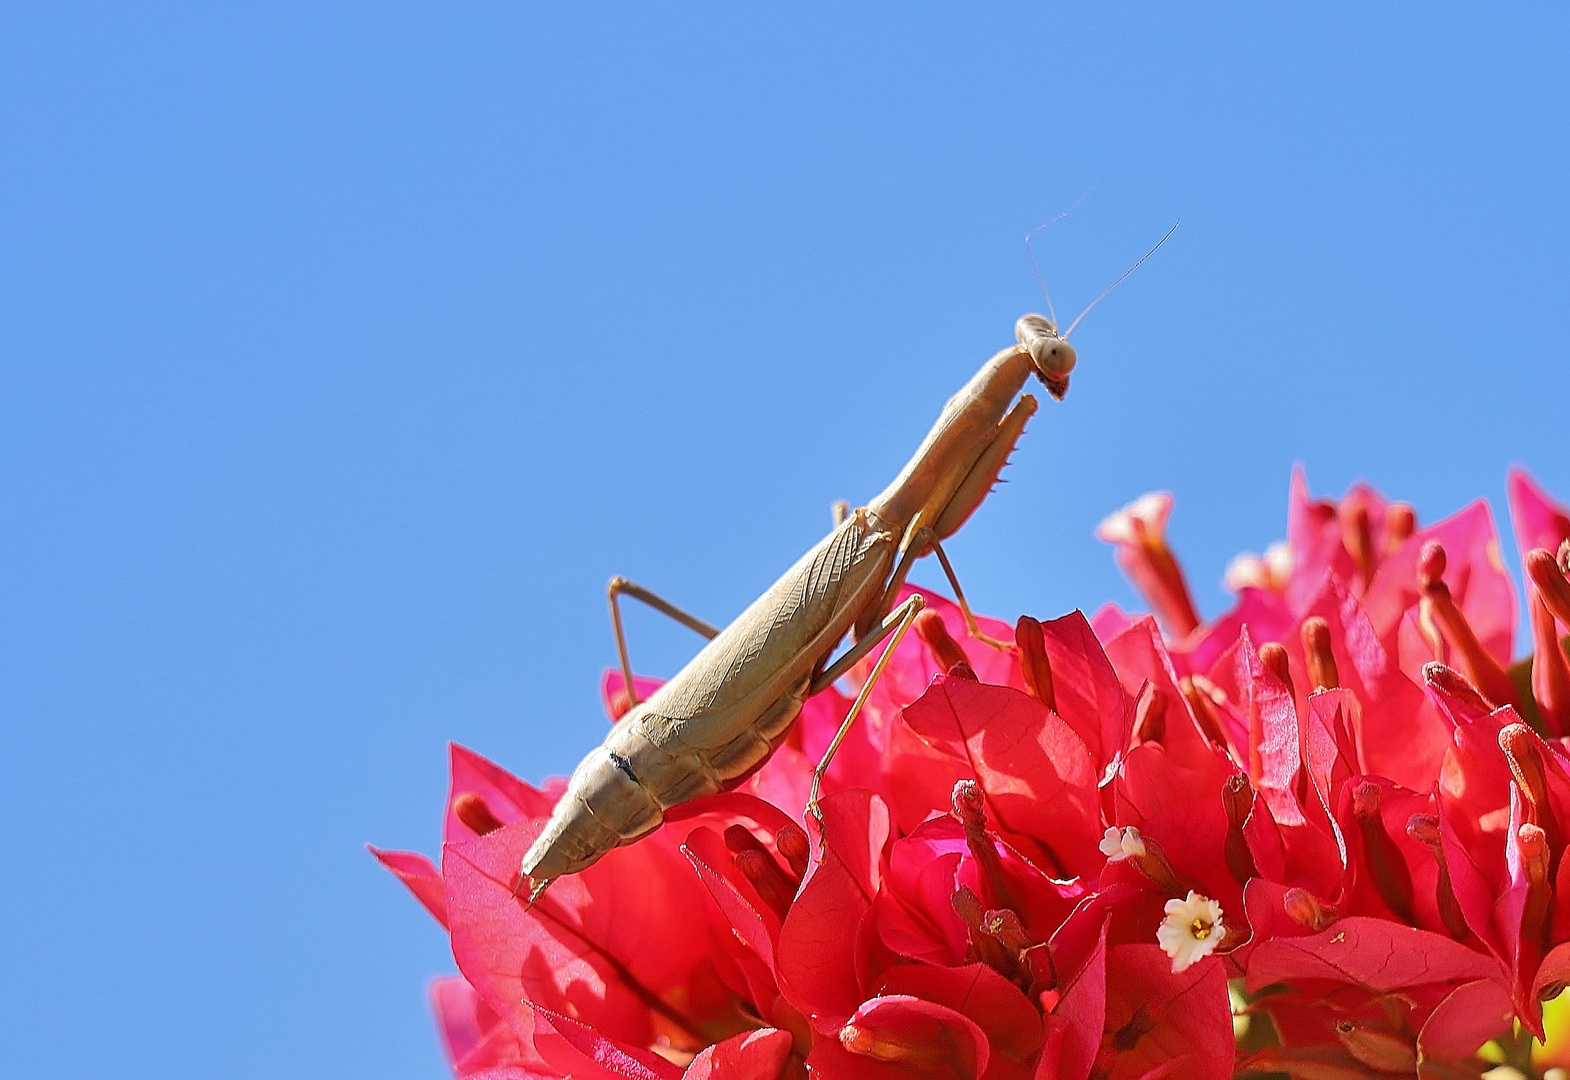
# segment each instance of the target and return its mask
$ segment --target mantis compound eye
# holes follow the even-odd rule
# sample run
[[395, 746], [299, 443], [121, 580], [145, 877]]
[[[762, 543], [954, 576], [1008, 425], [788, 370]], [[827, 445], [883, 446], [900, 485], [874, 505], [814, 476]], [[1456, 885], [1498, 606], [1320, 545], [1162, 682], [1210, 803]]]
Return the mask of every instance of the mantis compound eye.
[[1073, 346], [1066, 341], [1056, 338], [1033, 340], [1028, 346], [1035, 364], [1047, 379], [1066, 378], [1076, 365], [1077, 355]]

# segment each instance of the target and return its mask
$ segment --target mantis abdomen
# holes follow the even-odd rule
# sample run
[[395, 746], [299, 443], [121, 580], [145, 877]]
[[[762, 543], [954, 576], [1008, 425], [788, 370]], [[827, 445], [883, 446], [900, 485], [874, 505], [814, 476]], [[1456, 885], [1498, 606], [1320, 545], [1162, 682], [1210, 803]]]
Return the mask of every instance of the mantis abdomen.
[[527, 854], [522, 869], [539, 890], [551, 879], [583, 869], [612, 847], [636, 839], [661, 824], [666, 809], [731, 786], [764, 762], [783, 739], [799, 713], [822, 663], [862, 612], [881, 598], [899, 539], [862, 510], [849, 516], [711, 642], [673, 679], [622, 718], [603, 743], [580, 762], [550, 822]]

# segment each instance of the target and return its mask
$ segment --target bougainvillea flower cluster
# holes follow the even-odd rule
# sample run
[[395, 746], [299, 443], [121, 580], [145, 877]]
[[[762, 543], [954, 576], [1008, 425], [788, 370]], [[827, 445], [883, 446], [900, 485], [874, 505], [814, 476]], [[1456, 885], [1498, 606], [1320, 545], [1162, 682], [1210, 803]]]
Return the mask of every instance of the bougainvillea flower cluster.
[[[1099, 529], [1154, 613], [981, 620], [982, 641], [952, 604], [935, 595], [869, 696], [865, 710], [829, 768], [818, 814], [805, 811], [811, 773], [851, 705], [835, 688], [811, 698], [788, 742], [737, 789], [669, 811], [664, 826], [529, 902], [516, 870], [563, 788], [560, 780], [536, 787], [455, 746], [440, 866], [414, 853], [376, 852], [449, 933], [460, 974], [432, 986], [440, 1031], [457, 1077], [505, 1080], [568, 1076], [604, 1080], [957, 1077], [966, 1080], [1142, 1080], [1276, 1075], [1296, 1078], [1537, 1076], [1563, 1062], [1554, 1003], [1570, 978], [1570, 686], [1570, 515], [1519, 471], [1509, 478], [1510, 514], [1526, 568], [1531, 657], [1512, 663], [1517, 600], [1488, 507], [1480, 502], [1432, 526], [1361, 484], [1338, 500], [1314, 499], [1294, 476], [1285, 542], [1228, 570], [1237, 604], [1217, 620], [1201, 620], [1165, 534], [1171, 499], [1146, 495]], [[602, 686], [613, 720], [623, 687], [614, 674]]]

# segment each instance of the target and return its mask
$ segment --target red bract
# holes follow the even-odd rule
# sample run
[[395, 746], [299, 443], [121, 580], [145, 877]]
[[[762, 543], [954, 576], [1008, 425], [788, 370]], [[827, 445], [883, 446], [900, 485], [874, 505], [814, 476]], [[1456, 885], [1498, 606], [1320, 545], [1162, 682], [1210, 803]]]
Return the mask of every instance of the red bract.
[[[489, 1075], [496, 1068], [522, 1069], [519, 1075], [676, 1077], [684, 1064], [701, 1076], [777, 1076], [792, 1048], [789, 1034], [759, 1042], [759, 1017], [773, 1014], [775, 1001], [758, 989], [771, 978], [725, 922], [681, 842], [690, 835], [700, 843], [736, 828], [752, 840], [752, 850], [767, 857], [780, 834], [806, 839], [784, 814], [763, 801], [740, 793], [718, 797], [642, 843], [618, 850], [600, 864], [565, 881], [531, 906], [517, 894], [517, 866], [555, 800], [460, 747], [453, 747], [453, 781], [441, 869], [405, 853], [377, 853], [447, 925], [463, 980], [442, 980], [434, 991], [442, 1031], [458, 1076]], [[753, 889], [721, 841], [727, 871], [743, 889]]]
[[[1266, 813], [1231, 834], [1231, 867], [1252, 858], [1245, 910], [1253, 937], [1236, 955], [1252, 979], [1298, 933], [1332, 930], [1357, 917], [1385, 920], [1425, 934], [1397, 950], [1427, 956], [1431, 940], [1487, 957], [1489, 967], [1471, 980], [1493, 987], [1466, 989], [1459, 976], [1440, 987], [1457, 1002], [1488, 1002], [1480, 1027], [1463, 1027], [1465, 1039], [1499, 1028], [1499, 994], [1529, 1029], [1541, 1035], [1538, 1001], [1559, 991], [1570, 974], [1570, 948], [1555, 953], [1570, 933], [1570, 913], [1560, 914], [1566, 768], [1559, 740], [1543, 740], [1522, 722], [1528, 718], [1556, 736], [1570, 719], [1570, 670], [1554, 629], [1553, 602], [1565, 578], [1554, 552], [1570, 533], [1570, 517], [1519, 471], [1510, 478], [1512, 514], [1534, 584], [1533, 621], [1537, 657], [1529, 677], [1509, 670], [1516, 607], [1487, 506], [1479, 502], [1438, 525], [1420, 529], [1411, 510], [1358, 486], [1339, 502], [1311, 499], [1300, 474], [1294, 477], [1287, 542], [1265, 559], [1240, 560], [1229, 576], [1241, 592], [1237, 608], [1213, 622], [1180, 629], [1171, 642], [1174, 671], [1216, 746], [1225, 750], [1252, 790], [1238, 799]], [[1299, 1047], [1274, 1067], [1312, 1076], [1348, 1055], [1367, 1067], [1388, 1035], [1416, 1055], [1423, 1018], [1408, 1014], [1365, 1039], [1362, 1019], [1346, 1019], [1340, 1045]], [[1327, 998], [1304, 991], [1307, 974], [1277, 974], [1295, 993], [1270, 998], [1277, 1021], [1307, 1000], [1327, 1024]], [[1098, 614], [1096, 628], [1116, 642], [1136, 624], [1111, 608]], [[1161, 592], [1147, 597], [1159, 615], [1186, 586], [1164, 581]], [[1123, 565], [1132, 561], [1128, 542], [1115, 536]], [[1364, 981], [1347, 976], [1354, 993], [1373, 994]], [[1108, 648], [1127, 679], [1119, 648]], [[1450, 1023], [1446, 1046], [1460, 1045]], [[1134, 582], [1148, 591], [1149, 573]]]
[[[557, 884], [532, 906], [516, 895], [519, 860], [563, 790], [559, 781], [538, 789], [456, 746], [440, 867], [409, 852], [375, 852], [448, 931], [461, 976], [436, 982], [431, 995], [455, 1074], [465, 1078], [775, 1079], [1148, 1080], [1268, 1072], [1308, 1080], [1369, 1076], [1478, 1077], [1489, 1065], [1475, 1054], [1496, 1038], [1530, 1071], [1511, 1021], [1542, 1035], [1541, 1003], [1570, 983], [1570, 663], [1558, 639], [1570, 622], [1570, 516], [1520, 472], [1510, 477], [1511, 513], [1530, 577], [1534, 662], [1511, 668], [1515, 603], [1488, 508], [1479, 502], [1434, 526], [1361, 484], [1336, 501], [1311, 498], [1300, 472], [1293, 479], [1284, 544], [1233, 564], [1234, 609], [1202, 621], [1164, 534], [1171, 498], [1150, 496], [1107, 520], [1101, 530], [1157, 614], [979, 621], [974, 635], [956, 605], [932, 594], [827, 771], [817, 812], [806, 807], [811, 776], [873, 664], [864, 660], [841, 687], [815, 695], [775, 756], [731, 791], [670, 811], [661, 829]], [[602, 691], [613, 718], [625, 709], [621, 676], [607, 675]]]

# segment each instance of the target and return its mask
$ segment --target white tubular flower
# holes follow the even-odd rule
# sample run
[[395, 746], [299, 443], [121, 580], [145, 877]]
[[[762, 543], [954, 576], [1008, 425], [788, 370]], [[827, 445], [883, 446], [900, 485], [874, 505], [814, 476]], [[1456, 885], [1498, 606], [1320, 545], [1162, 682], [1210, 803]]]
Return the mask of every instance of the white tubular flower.
[[1157, 930], [1158, 943], [1172, 960], [1172, 971], [1177, 974], [1215, 951], [1224, 933], [1221, 905], [1216, 901], [1190, 890], [1185, 900], [1171, 899], [1164, 904], [1165, 918]]
[[1108, 862], [1117, 862], [1144, 855], [1146, 851], [1144, 843], [1137, 829], [1131, 826], [1120, 830], [1114, 826], [1106, 829], [1103, 838], [1098, 845], [1101, 852], [1108, 857]]
[[1164, 541], [1165, 529], [1172, 510], [1173, 501], [1170, 493], [1161, 492], [1147, 494], [1108, 516], [1097, 527], [1095, 535], [1106, 543], [1139, 545], [1152, 536], [1159, 541]]
[[1293, 563], [1292, 551], [1283, 543], [1278, 542], [1270, 546], [1262, 557], [1249, 552], [1240, 554], [1233, 559], [1226, 571], [1224, 584], [1230, 591], [1238, 592], [1245, 588], [1262, 589], [1278, 593], [1283, 592], [1290, 580]]

